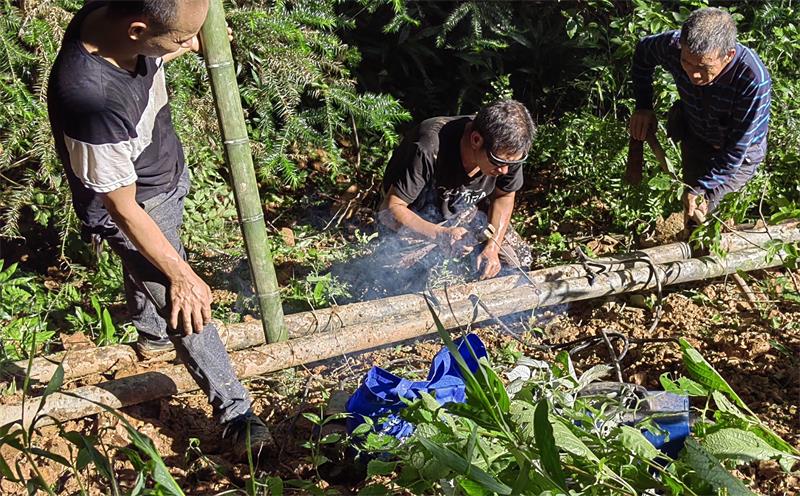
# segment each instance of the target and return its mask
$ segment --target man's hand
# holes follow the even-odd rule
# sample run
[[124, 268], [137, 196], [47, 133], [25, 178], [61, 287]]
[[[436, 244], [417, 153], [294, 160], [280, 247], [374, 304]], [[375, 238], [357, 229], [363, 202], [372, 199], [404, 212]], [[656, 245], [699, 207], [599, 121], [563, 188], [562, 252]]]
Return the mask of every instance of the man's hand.
[[491, 278], [498, 274], [501, 268], [501, 264], [499, 258], [499, 249], [496, 243], [491, 240], [489, 240], [485, 249], [477, 256], [476, 269], [479, 270], [483, 269], [480, 279], [482, 280]]
[[[196, 35], [192, 38], [191, 43], [190, 50], [198, 53], [202, 53], [202, 44], [199, 35]], [[231, 27], [227, 25], [228, 39], [229, 41], [233, 41], [233, 32]]]
[[444, 250], [446, 254], [451, 256], [458, 255], [468, 255], [474, 248], [474, 240], [467, 229], [460, 227], [452, 227], [450, 228], [442, 228], [436, 236], [436, 243]]
[[687, 191], [684, 195], [684, 208], [685, 218], [687, 222], [691, 220], [698, 224], [702, 224], [705, 221], [708, 214], [708, 204], [702, 194], [697, 194]]
[[210, 288], [203, 280], [198, 277], [187, 264], [186, 267], [179, 276], [172, 279], [170, 288], [171, 314], [170, 324], [173, 329], [177, 329], [180, 323], [184, 335], [189, 335], [193, 332], [198, 333], [202, 331], [204, 327], [211, 319], [211, 307], [212, 297]]
[[645, 109], [639, 109], [634, 112], [630, 119], [629, 130], [631, 137], [640, 141], [644, 141], [649, 133], [655, 129], [657, 124], [656, 116], [653, 110]]
[[211, 316], [210, 304], [212, 300], [210, 288], [199, 278], [167, 239], [156, 223], [135, 200], [136, 188], [135, 183], [102, 195], [102, 201], [114, 221], [147, 260], [155, 266], [170, 282], [169, 304], [171, 309], [170, 326], [175, 330], [180, 324], [185, 335], [195, 332], [200, 333]]

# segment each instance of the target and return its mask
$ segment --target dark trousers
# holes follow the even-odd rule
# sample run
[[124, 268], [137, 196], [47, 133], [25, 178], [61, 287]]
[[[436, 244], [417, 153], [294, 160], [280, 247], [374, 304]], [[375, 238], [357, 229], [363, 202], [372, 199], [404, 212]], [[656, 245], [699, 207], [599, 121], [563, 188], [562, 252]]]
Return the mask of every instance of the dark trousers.
[[759, 165], [765, 158], [767, 146], [766, 138], [759, 143], [750, 146], [747, 150], [743, 162], [734, 174], [730, 176], [725, 183], [710, 190], [705, 189], [699, 184], [699, 180], [711, 171], [711, 157], [718, 153], [718, 149], [703, 141], [692, 132], [685, 119], [682, 103], [678, 100], [669, 111], [667, 122], [667, 135], [680, 144], [682, 163], [683, 181], [697, 192], [703, 194], [708, 205], [709, 212], [716, 210], [721, 200], [728, 194], [741, 190], [756, 173]]
[[[235, 374], [217, 328], [212, 321], [200, 332], [186, 336], [168, 325], [170, 313], [169, 282], [165, 276], [143, 256], [122, 232], [104, 238], [122, 261], [127, 304], [134, 324], [141, 336], [155, 340], [168, 338], [174, 343], [177, 354], [199, 386], [207, 395], [217, 417], [224, 423], [249, 412], [251, 405], [250, 397]], [[180, 239], [180, 229], [183, 217], [183, 203], [189, 189], [188, 171], [185, 171], [175, 189], [145, 201], [142, 206], [156, 223], [167, 239], [185, 260], [186, 255]]]

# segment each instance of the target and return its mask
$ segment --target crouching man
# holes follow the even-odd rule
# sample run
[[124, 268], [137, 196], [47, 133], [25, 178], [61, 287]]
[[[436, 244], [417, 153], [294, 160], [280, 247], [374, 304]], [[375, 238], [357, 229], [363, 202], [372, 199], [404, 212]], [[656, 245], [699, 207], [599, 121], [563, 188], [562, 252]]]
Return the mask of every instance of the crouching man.
[[[514, 205], [515, 194], [523, 185], [523, 167], [535, 133], [534, 124], [526, 108], [516, 100], [497, 101], [483, 108], [475, 116], [435, 117], [423, 121], [407, 135], [388, 162], [383, 181], [384, 199], [380, 208], [379, 220], [385, 226], [426, 246], [435, 245], [449, 255], [466, 255], [478, 248], [475, 266], [482, 279], [493, 277], [501, 270], [501, 263], [526, 270], [532, 262], [530, 250], [509, 224]], [[479, 209], [485, 213], [484, 221], [480, 221]]]
[[[715, 210], [725, 195], [740, 190], [755, 174], [766, 153], [770, 106], [771, 78], [761, 60], [754, 52], [736, 41], [737, 32], [734, 20], [726, 11], [715, 8], [704, 8], [695, 11], [688, 17], [681, 29], [645, 37], [638, 44], [634, 54], [632, 76], [636, 107], [630, 121], [630, 135], [640, 141], [655, 131], [656, 117], [653, 111], [653, 69], [660, 65], [674, 77], [680, 98], [669, 111], [667, 122], [667, 135], [680, 143], [684, 183], [689, 187], [684, 197], [685, 217], [688, 224], [703, 222], [707, 214]], [[628, 178], [641, 178], [641, 171], [626, 172]]]
[[98, 242], [104, 240], [122, 261], [127, 304], [139, 336], [136, 347], [140, 354], [146, 356], [174, 349], [209, 400], [219, 421], [225, 426], [222, 437], [236, 459], [244, 456], [249, 445], [256, 457], [271, 441], [269, 430], [252, 412], [250, 396], [237, 378], [215, 325], [210, 319], [211, 290], [188, 265], [180, 237], [184, 199], [189, 190], [189, 176], [180, 142], [172, 125], [165, 81], [165, 63], [190, 49], [199, 50], [197, 35], [207, 14], [208, 0], [152, 0], [115, 2], [97, 1], [88, 2], [70, 22], [51, 74], [48, 89], [48, 109], [57, 152], [64, 165], [76, 211], [86, 237]]

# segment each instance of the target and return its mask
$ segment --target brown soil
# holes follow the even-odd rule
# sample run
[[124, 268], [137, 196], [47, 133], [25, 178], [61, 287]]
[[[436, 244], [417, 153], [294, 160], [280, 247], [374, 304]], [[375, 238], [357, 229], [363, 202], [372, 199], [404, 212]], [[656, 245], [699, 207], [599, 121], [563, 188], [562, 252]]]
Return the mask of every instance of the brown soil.
[[[617, 297], [564, 307], [543, 313], [537, 325], [543, 328], [550, 342], [561, 343], [605, 329], [624, 333], [633, 338], [686, 338], [693, 343], [762, 419], [793, 446], [800, 446], [800, 363], [800, 306], [783, 301], [775, 302], [760, 289], [781, 274], [764, 273], [751, 284], [761, 301], [762, 310], [753, 309], [733, 281], [719, 281], [703, 286], [689, 286], [670, 290], [663, 300], [664, 313], [653, 335], [646, 335], [652, 319], [652, 311], [635, 306], [654, 297]], [[271, 426], [279, 447], [264, 465], [266, 473], [288, 479], [312, 479], [313, 467], [307, 462], [308, 451], [300, 445], [312, 435], [312, 425], [301, 416], [305, 411], [318, 413], [334, 390], [352, 391], [371, 365], [379, 365], [409, 377], [424, 376], [431, 359], [441, 346], [438, 340], [431, 339], [333, 360], [310, 367], [277, 373], [248, 381], [247, 385], [253, 396], [255, 411]], [[249, 475], [247, 466], [226, 462], [218, 428], [211, 419], [211, 412], [202, 393], [192, 393], [126, 409], [123, 416], [137, 429], [150, 437], [172, 473], [188, 494], [211, 494], [228, 489], [244, 488]], [[656, 389], [661, 373], [682, 373], [680, 352], [674, 343], [655, 343], [632, 347], [623, 365], [626, 379]], [[800, 494], [798, 475], [783, 473], [775, 463], [764, 462], [743, 467], [740, 472], [754, 491], [771, 496]], [[65, 424], [64, 430], [96, 435], [109, 446], [125, 446], [128, 442], [124, 426], [118, 419], [106, 414]], [[493, 326], [477, 329], [497, 363], [509, 363], [509, 355], [505, 351], [514, 340]], [[57, 468], [56, 464], [42, 459], [36, 461], [45, 479], [57, 483], [58, 494], [71, 494], [80, 489], [76, 480]], [[46, 428], [34, 439], [35, 445], [67, 457], [70, 450], [55, 428]], [[594, 348], [576, 356], [576, 366], [582, 370], [607, 359], [606, 351]], [[130, 463], [117, 453], [114, 463], [124, 487], [131, 488], [136, 476]], [[0, 479], [0, 494], [25, 494], [22, 486]], [[12, 466], [15, 460], [29, 467], [11, 447], [2, 446], [0, 453]], [[95, 476], [86, 482], [94, 493], [107, 493], [105, 483]], [[527, 356], [545, 359], [553, 358], [532, 348], [520, 348]], [[349, 488], [337, 488], [346, 495]]]

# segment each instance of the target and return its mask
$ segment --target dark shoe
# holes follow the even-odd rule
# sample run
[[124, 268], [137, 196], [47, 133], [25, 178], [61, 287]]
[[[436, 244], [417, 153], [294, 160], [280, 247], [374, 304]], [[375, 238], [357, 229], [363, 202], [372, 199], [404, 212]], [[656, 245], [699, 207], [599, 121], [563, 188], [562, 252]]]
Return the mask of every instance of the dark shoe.
[[267, 449], [274, 446], [274, 441], [268, 428], [259, 417], [253, 414], [248, 414], [237, 418], [227, 423], [223, 432], [222, 437], [226, 441], [233, 456], [238, 461], [244, 461], [248, 459], [247, 455], [249, 450], [252, 454], [252, 458], [254, 462], [266, 453]]
[[140, 335], [133, 347], [143, 360], [150, 360], [164, 353], [174, 351], [174, 345], [171, 340], [167, 338], [153, 339]]

